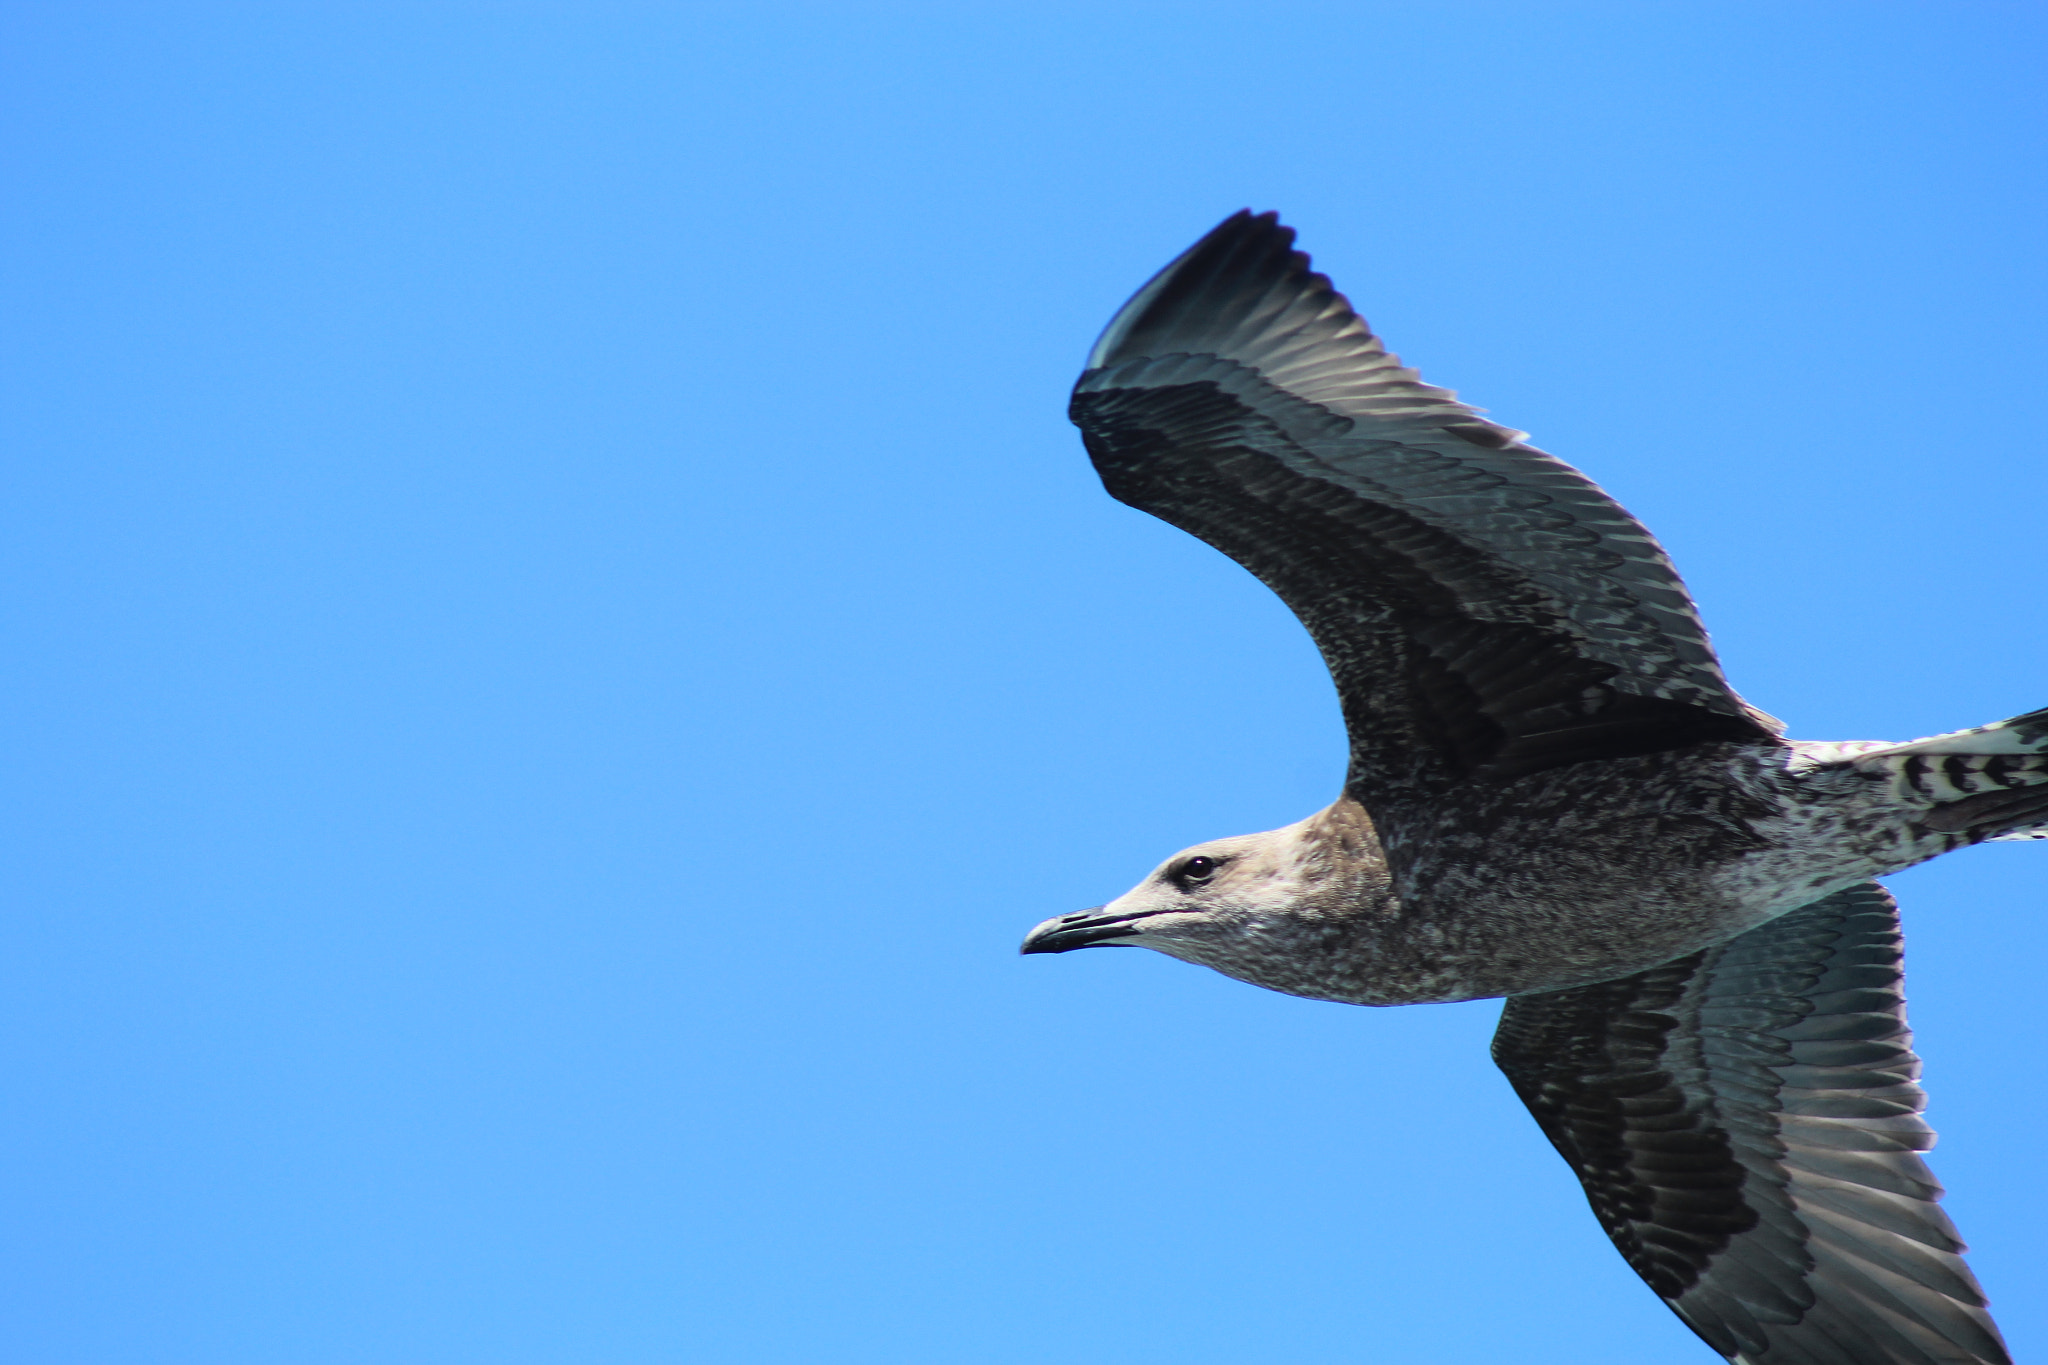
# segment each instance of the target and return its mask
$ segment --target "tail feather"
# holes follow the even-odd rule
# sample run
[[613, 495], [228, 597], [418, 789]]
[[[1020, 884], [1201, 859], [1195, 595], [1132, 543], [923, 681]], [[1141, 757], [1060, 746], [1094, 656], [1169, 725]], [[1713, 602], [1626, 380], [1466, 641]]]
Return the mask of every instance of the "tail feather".
[[2042, 709], [1988, 725], [1908, 742], [1871, 751], [1863, 757], [1897, 754], [1958, 755], [2022, 755], [2048, 752], [2048, 709]]
[[1989, 725], [1899, 744], [1866, 748], [1842, 755], [1854, 769], [1889, 780], [1890, 794], [1904, 805], [1935, 808], [1924, 822], [1931, 828], [1986, 839], [2048, 839], [2048, 708]]

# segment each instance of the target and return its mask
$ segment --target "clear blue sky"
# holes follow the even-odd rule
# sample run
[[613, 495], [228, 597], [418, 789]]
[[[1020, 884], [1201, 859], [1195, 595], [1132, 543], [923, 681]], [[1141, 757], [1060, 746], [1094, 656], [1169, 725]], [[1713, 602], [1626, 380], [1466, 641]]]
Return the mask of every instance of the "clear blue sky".
[[[1343, 748], [1331, 690], [1299, 627], [1235, 565], [1101, 493], [1062, 414], [1086, 345], [1133, 287], [1228, 211], [1275, 207], [1405, 358], [1600, 479], [1662, 535], [1695, 589], [1737, 685], [1808, 738], [1910, 738], [2048, 705], [2048, 464], [2043, 445], [2048, 10], [2025, 4], [1204, 5], [13, 4], [5, 10], [5, 554], [9, 709], [0, 1356], [23, 1365], [1260, 1364], [1282, 1361], [1679, 1365], [1712, 1359], [1628, 1272], [1484, 1052], [1494, 1004], [1370, 1011], [1273, 996], [1144, 952], [1017, 958], [1025, 928], [1115, 894], [1178, 846], [1292, 821], [1334, 796]], [[2004, 844], [1904, 875], [1911, 986], [1953, 1209], [2020, 1358], [2048, 1354], [2041, 973], [2048, 956], [2048, 848]]]

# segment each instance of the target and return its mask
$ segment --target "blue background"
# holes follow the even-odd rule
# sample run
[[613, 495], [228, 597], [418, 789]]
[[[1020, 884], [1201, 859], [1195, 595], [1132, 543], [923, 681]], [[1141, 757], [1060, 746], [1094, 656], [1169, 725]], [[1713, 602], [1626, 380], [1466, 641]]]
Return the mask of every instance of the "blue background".
[[[1230, 210], [1274, 207], [1407, 360], [1592, 473], [1661, 535], [1690, 580], [1738, 687], [1807, 738], [1909, 738], [2048, 705], [2042, 427], [2047, 14], [2033, 4], [1207, 5], [17, 4], [5, 10], [6, 563], [10, 708], [0, 1355], [17, 1362], [607, 1362], [1698, 1362], [1713, 1359], [1629, 1273], [1484, 1054], [1494, 1003], [1373, 1012], [1270, 995], [1145, 952], [1016, 957], [1037, 919], [1100, 902], [1191, 841], [1291, 822], [1334, 795], [1343, 749], [1331, 691], [1308, 641], [1270, 594], [1218, 554], [1103, 495], [1062, 412], [1086, 345], [1132, 288]], [[1897, 877], [1949, 1202], [2019, 1356], [2048, 1352], [2048, 1202], [2040, 1048], [2048, 848], [2001, 844]]]

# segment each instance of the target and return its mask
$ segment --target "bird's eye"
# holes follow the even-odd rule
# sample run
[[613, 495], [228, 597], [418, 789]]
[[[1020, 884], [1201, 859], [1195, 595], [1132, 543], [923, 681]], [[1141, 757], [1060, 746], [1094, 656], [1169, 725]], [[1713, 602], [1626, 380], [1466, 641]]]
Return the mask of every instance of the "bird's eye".
[[1215, 872], [1217, 864], [1214, 859], [1206, 856], [1197, 856], [1184, 861], [1176, 872], [1177, 879], [1184, 881], [1204, 881]]

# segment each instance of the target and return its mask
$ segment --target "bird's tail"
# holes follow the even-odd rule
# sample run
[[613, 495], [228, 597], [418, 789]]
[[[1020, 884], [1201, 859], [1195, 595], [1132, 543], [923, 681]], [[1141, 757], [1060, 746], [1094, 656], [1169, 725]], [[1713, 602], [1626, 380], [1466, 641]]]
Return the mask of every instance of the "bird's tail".
[[1848, 759], [1851, 765], [1867, 774], [1884, 776], [1901, 804], [1934, 807], [1921, 823], [1944, 833], [1968, 833], [1979, 839], [2048, 839], [2048, 708], [1984, 726], [1904, 743], [1867, 749]]

